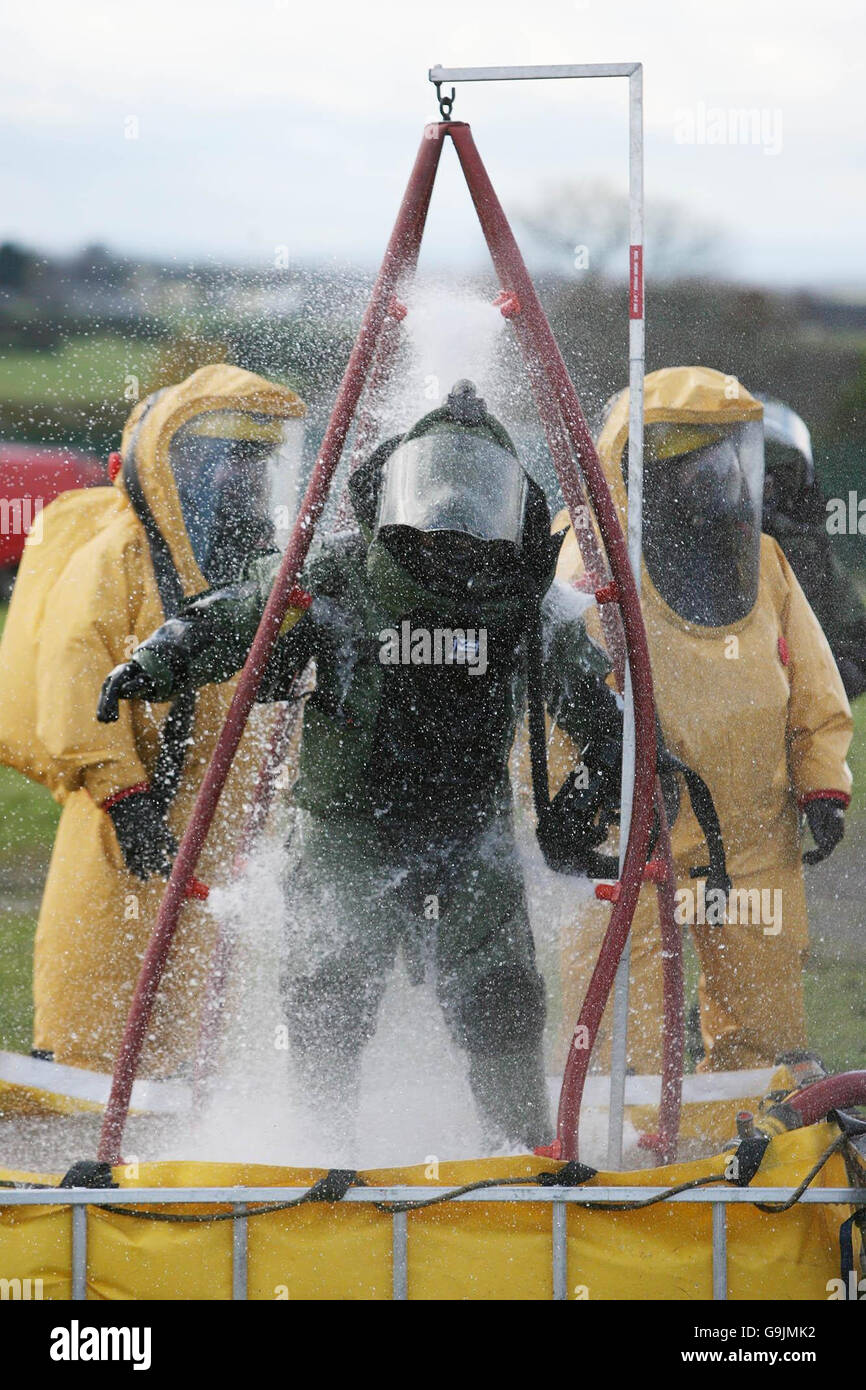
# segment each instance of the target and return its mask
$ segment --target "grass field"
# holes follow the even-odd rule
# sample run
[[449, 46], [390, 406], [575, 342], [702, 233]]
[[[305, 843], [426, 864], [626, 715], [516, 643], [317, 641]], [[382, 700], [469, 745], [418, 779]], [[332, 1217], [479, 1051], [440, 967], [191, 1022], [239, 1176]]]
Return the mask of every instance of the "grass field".
[[32, 782], [10, 768], [0, 766], [0, 862], [5, 866], [5, 861], [21, 851], [41, 851], [51, 846], [61, 810], [48, 790]]
[[32, 1015], [32, 947], [41, 888], [46, 871], [60, 810], [48, 791], [8, 768], [0, 767], [0, 1048], [26, 1052], [30, 1048]]
[[32, 1037], [32, 994], [31, 985], [34, 919], [31, 914], [22, 915], [3, 911], [0, 921], [0, 1048], [20, 1052], [29, 1051]]
[[96, 334], [91, 337], [82, 336], [69, 339], [56, 350], [48, 352], [41, 350], [9, 352], [0, 358], [0, 400], [10, 405], [35, 404], [47, 406], [82, 400], [97, 402], [108, 399], [123, 400], [127, 376], [134, 376], [143, 381], [149, 378], [164, 354], [164, 346], [107, 335]]

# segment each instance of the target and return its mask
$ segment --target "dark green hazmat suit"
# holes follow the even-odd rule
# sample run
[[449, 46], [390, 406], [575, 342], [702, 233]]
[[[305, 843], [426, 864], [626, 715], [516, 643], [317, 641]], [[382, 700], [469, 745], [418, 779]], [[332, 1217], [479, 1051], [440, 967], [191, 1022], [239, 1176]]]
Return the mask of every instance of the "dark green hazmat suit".
[[849, 699], [853, 699], [866, 691], [866, 607], [848, 570], [834, 551], [827, 527], [827, 505], [819, 481], [813, 480], [811, 484], [795, 492], [778, 489], [764, 505], [763, 530], [778, 542], [798, 579], [831, 647]]
[[786, 403], [761, 395], [764, 407], [765, 469], [762, 530], [777, 541], [796, 576], [828, 640], [849, 700], [866, 691], [866, 607], [853, 579], [834, 549], [830, 508], [815, 470], [811, 438], [805, 422]]
[[[276, 643], [258, 698], [286, 700], [298, 673], [314, 659], [317, 685], [305, 705], [299, 777], [293, 794], [298, 811], [286, 877], [286, 901], [293, 945], [286, 1000], [292, 1051], [306, 1089], [335, 1127], [352, 1120], [362, 1048], [372, 1034], [389, 973], [401, 951], [412, 982], [432, 981], [452, 1038], [467, 1052], [471, 1085], [488, 1142], [535, 1145], [551, 1133], [541, 1057], [546, 995], [538, 970], [512, 823], [508, 758], [525, 706], [526, 649], [532, 624], [541, 622], [546, 702], [581, 747], [590, 729], [618, 732], [618, 704], [604, 681], [608, 662], [585, 633], [576, 596], [552, 580], [560, 538], [551, 538], [544, 494], [530, 482], [522, 560], [505, 583], [496, 571], [451, 583], [467, 554], [454, 551], [452, 572], [438, 592], [412, 551], [411, 527], [376, 532], [377, 473], [396, 440], [353, 476], [352, 495], [363, 533], [328, 537], [311, 556], [301, 582], [314, 598], [305, 616]], [[161, 693], [227, 679], [245, 660], [271, 587], [279, 557], [259, 561], [245, 583], [201, 597], [144, 643], [132, 657]], [[434, 432], [443, 415], [437, 411], [425, 423]]]

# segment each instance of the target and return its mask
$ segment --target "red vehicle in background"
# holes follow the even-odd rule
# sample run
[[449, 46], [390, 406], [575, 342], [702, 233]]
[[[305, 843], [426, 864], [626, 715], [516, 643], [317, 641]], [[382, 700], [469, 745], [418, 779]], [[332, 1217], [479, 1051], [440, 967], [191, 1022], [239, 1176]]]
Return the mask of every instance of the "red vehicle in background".
[[8, 597], [27, 535], [43, 509], [60, 494], [70, 490], [108, 484], [109, 480], [104, 462], [95, 456], [59, 446], [0, 441], [0, 597]]

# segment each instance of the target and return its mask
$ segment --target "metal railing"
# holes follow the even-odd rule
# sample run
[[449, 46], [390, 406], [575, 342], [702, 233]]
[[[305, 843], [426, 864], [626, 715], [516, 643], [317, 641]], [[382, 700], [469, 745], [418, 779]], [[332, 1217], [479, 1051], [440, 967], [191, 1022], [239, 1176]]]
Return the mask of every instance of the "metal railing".
[[[0, 1193], [0, 1208], [19, 1206], [67, 1206], [72, 1208], [72, 1301], [85, 1301], [87, 1286], [87, 1208], [91, 1206], [165, 1206], [186, 1204], [231, 1206], [232, 1212], [232, 1300], [247, 1299], [248, 1227], [251, 1205], [293, 1202], [307, 1193], [308, 1188], [264, 1187], [85, 1189], [14, 1189]], [[527, 1184], [462, 1193], [451, 1200], [461, 1203], [527, 1203], [551, 1206], [552, 1230], [551, 1261], [553, 1300], [564, 1301], [568, 1295], [567, 1260], [567, 1208], [570, 1203], [588, 1207], [613, 1203], [643, 1202], [668, 1192], [667, 1188], [630, 1186], [544, 1187]], [[795, 1188], [732, 1186], [697, 1189], [666, 1196], [665, 1203], [709, 1204], [712, 1208], [712, 1298], [718, 1302], [728, 1299], [727, 1206], [734, 1204], [781, 1203], [791, 1200]], [[361, 1204], [417, 1202], [442, 1197], [452, 1189], [437, 1187], [352, 1187], [341, 1201]], [[406, 1210], [392, 1213], [392, 1298], [401, 1301], [409, 1298], [408, 1262], [409, 1224]], [[796, 1204], [866, 1206], [866, 1188], [812, 1187], [802, 1193]]]

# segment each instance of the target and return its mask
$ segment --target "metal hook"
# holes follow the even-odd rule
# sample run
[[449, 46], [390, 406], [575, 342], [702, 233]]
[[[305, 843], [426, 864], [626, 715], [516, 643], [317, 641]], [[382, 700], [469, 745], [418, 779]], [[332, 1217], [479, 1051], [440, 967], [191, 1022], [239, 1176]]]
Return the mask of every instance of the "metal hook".
[[434, 83], [436, 90], [436, 96], [439, 104], [440, 116], [443, 121], [449, 121], [451, 118], [451, 114], [456, 94], [454, 86], [452, 87], [450, 97], [447, 96], [443, 97], [441, 93], [442, 84], [441, 80]]

